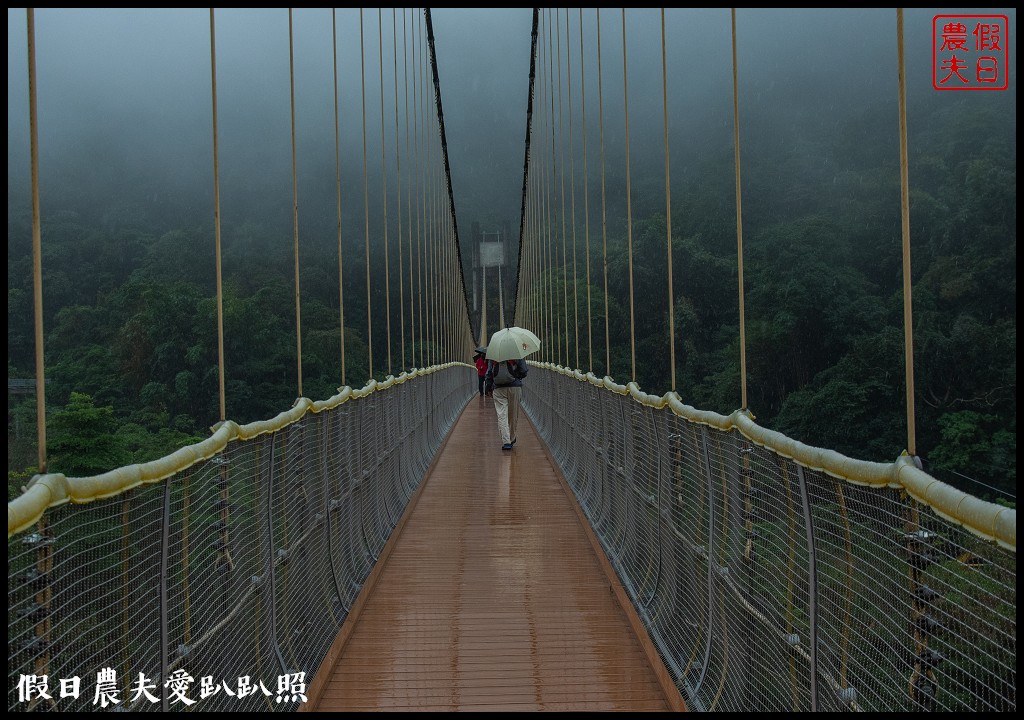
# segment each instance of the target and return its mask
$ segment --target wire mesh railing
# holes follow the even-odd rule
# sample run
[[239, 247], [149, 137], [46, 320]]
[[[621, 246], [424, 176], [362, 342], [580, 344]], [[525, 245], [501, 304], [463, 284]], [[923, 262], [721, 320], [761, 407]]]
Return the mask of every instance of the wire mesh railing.
[[49, 475], [9, 506], [8, 599], [9, 711], [86, 709], [244, 711], [294, 710], [340, 628], [373, 565], [447, 433], [476, 388], [471, 367], [455, 364], [417, 371], [318, 403], [308, 402], [272, 421], [234, 428], [229, 441], [218, 437], [164, 460], [82, 480]]
[[1015, 511], [972, 498], [929, 478], [905, 458], [893, 464], [866, 463], [805, 446], [759, 427], [740, 413], [731, 418], [700, 411], [594, 377], [544, 364], [537, 366], [524, 393], [524, 407], [546, 441], [690, 709], [708, 711], [1011, 711], [1016, 709], [1016, 594]]

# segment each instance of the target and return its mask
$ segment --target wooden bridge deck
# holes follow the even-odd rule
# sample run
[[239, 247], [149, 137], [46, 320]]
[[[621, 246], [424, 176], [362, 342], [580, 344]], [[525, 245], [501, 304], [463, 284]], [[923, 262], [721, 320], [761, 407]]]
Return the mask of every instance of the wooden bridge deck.
[[342, 711], [401, 710], [668, 710], [661, 661], [650, 662], [651, 644], [637, 635], [617, 596], [618, 584], [606, 576], [607, 566], [577, 515], [577, 508], [532, 426], [521, 412], [517, 444], [512, 452], [501, 450], [493, 404], [474, 398], [459, 419], [390, 544], [390, 554], [371, 578], [352, 623], [347, 624], [310, 688], [310, 701], [304, 710]]

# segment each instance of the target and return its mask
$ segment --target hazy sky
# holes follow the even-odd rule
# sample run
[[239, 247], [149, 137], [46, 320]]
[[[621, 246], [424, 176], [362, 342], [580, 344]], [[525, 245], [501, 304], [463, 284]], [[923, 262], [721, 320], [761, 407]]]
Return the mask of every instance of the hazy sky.
[[[154, 203], [193, 191], [211, 203], [210, 12], [207, 9], [36, 9], [36, 42], [42, 187], [45, 194], [65, 179], [88, 184], [99, 168], [113, 164], [133, 187], [151, 187]], [[459, 227], [464, 234], [473, 221], [519, 227], [532, 9], [432, 9], [436, 48]], [[896, 102], [896, 34], [894, 9], [739, 10], [737, 13], [741, 126], [744, 133], [764, 122], [796, 123], [815, 118], [784, 118], [789, 97], [814, 97], [824, 111], [854, 114], [873, 98]], [[291, 199], [289, 24], [287, 9], [220, 9], [216, 13], [222, 200], [266, 192], [287, 209]], [[381, 56], [384, 56], [384, 151], [392, 185], [398, 163], [412, 167], [406, 154], [404, 109], [422, 92], [414, 62], [422, 51], [422, 11], [337, 9], [340, 134], [346, 191], [362, 183], [363, 83], [365, 82], [368, 175], [379, 178], [381, 164]], [[684, 160], [673, 172], [686, 177], [687, 158], [729, 146], [732, 131], [732, 57], [729, 9], [671, 9], [666, 12], [671, 146]], [[321, 189], [334, 190], [332, 14], [330, 8], [298, 8], [293, 11], [299, 200], [319, 197]], [[580, 10], [542, 11], [542, 30], [549, 44], [538, 53], [538, 89], [560, 87], [573, 94], [574, 152], [565, 159], [581, 159], [581, 74], [585, 73], [591, 173], [597, 166], [596, 10], [582, 10], [584, 63], [580, 65]], [[657, 9], [631, 9], [626, 13], [631, 158], [640, 173], [663, 158], [660, 14]], [[28, 133], [25, 9], [8, 8], [8, 124], [9, 185], [27, 186]], [[620, 9], [601, 10], [603, 101], [607, 152], [620, 155], [624, 145], [622, 18]], [[914, 101], [936, 93], [931, 89], [931, 33], [933, 15], [964, 10], [907, 9], [906, 30], [908, 92], [913, 123]], [[570, 110], [549, 107], [547, 116], [556, 118], [555, 129], [567, 135]], [[324, 192], [323, 205], [304, 203], [303, 210], [328, 217], [333, 192]], [[1011, 15], [1011, 78], [1015, 92], [1015, 11]], [[395, 93], [399, 94], [398, 156], [395, 155]], [[751, 114], [751, 107], [772, 106], [775, 118]], [[565, 57], [565, 75], [543, 63]], [[896, 139], [896, 124], [881, 133], [885, 143]]]
[[[118, 146], [127, 155], [157, 153], [167, 165], [150, 169], [170, 179], [207, 168], [211, 155], [209, 12], [204, 9], [96, 9], [66, 10], [36, 9], [36, 41], [41, 155], [45, 166], [87, 145]], [[433, 13], [438, 63], [457, 198], [467, 194], [482, 207], [519, 208], [532, 15], [529, 9], [502, 11], [436, 9]], [[229, 177], [233, 163], [258, 162], [284, 175], [282, 182], [290, 189], [290, 142], [288, 14], [285, 9], [224, 9], [216, 11], [218, 94], [222, 169]], [[383, 10], [378, 26], [378, 8], [363, 10], [364, 74], [360, 57], [360, 11], [340, 8], [337, 12], [340, 119], [343, 153], [362, 176], [362, 78], [365, 74], [369, 172], [380, 172], [380, 32], [383, 36], [385, 146], [394, 180], [394, 32], [398, 32], [399, 149], [405, 154], [405, 107], [422, 88], [412, 60], [423, 51], [424, 28], [421, 12]], [[332, 11], [300, 8], [293, 11], [295, 58], [297, 148], [333, 166]], [[9, 95], [9, 166], [23, 166], [27, 156], [26, 22], [24, 9], [8, 9]], [[310, 165], [298, 169], [301, 180]], [[434, 113], [432, 100], [425, 112]]]

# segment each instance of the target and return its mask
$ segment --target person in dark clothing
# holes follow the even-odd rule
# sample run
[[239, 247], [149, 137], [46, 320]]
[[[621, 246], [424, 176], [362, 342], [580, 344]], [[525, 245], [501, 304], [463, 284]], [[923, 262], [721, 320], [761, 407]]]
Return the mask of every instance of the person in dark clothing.
[[518, 359], [498, 362], [489, 359], [485, 379], [486, 393], [493, 396], [502, 442], [502, 450], [512, 450], [517, 439], [516, 431], [523, 383], [528, 371], [526, 360]]

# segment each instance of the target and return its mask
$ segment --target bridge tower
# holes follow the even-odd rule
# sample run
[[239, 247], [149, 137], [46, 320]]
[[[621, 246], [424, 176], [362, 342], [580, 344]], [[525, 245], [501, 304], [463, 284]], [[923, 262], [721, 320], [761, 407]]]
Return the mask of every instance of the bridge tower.
[[479, 221], [472, 224], [472, 236], [471, 247], [473, 278], [473, 311], [479, 312], [480, 326], [478, 344], [483, 347], [489, 341], [488, 322], [488, 284], [492, 287], [492, 298], [494, 293], [493, 288], [497, 286], [497, 327], [503, 327], [505, 323], [504, 300], [504, 270], [507, 260], [506, 246], [509, 235], [509, 227], [507, 222], [499, 228], [492, 230], [482, 230]]

